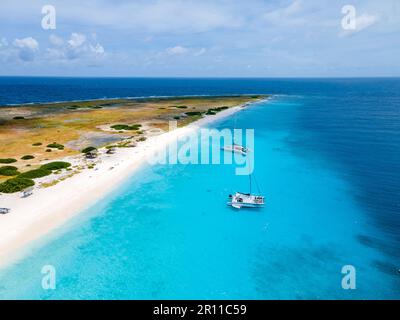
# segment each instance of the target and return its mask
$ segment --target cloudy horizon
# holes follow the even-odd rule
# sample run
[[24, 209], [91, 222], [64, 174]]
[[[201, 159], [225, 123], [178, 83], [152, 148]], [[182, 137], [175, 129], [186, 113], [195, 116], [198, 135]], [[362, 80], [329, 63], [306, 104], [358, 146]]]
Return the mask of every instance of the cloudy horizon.
[[[219, 0], [209, 1], [158, 0], [142, 1], [71, 0], [67, 4], [60, 1], [39, 1], [5, 0], [0, 3], [0, 75], [71, 76], [170, 77], [353, 77], [400, 76], [400, 5], [394, 0], [341, 1], [291, 0], [270, 1], [252, 0], [247, 2]], [[41, 10], [46, 4], [55, 8], [55, 29], [45, 29], [42, 25], [45, 14]], [[346, 15], [342, 10], [347, 5], [356, 9], [353, 28], [343, 28], [343, 20]]]

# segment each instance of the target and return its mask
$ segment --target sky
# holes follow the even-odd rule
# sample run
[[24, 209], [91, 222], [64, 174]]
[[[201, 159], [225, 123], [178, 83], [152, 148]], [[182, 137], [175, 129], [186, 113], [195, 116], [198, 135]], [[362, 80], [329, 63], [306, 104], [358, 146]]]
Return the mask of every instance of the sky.
[[400, 0], [182, 0], [71, 0], [67, 1], [51, 0], [0, 0], [0, 75], [41, 76], [100, 76], [149, 77], [349, 77], [400, 76]]

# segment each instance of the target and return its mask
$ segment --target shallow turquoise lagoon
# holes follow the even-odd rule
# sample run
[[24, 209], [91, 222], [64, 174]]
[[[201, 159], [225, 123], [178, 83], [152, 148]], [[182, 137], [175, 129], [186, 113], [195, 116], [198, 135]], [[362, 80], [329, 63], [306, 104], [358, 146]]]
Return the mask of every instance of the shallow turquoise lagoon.
[[[315, 131], [298, 126], [310, 101], [301, 96], [278, 96], [270, 101], [257, 104], [236, 114], [237, 128], [255, 128], [255, 175], [267, 202], [266, 208], [257, 211], [245, 210], [237, 211], [226, 206], [227, 195], [237, 190], [248, 191], [248, 177], [234, 175], [234, 165], [145, 165], [140, 172], [128, 178], [118, 190], [32, 246], [24, 259], [0, 271], [0, 298], [66, 299], [320, 299], [399, 298], [399, 276], [390, 268], [395, 265], [395, 259], [374, 245], [366, 245], [365, 239], [386, 239], [386, 235], [372, 220], [359, 198], [361, 191], [344, 165], [333, 157], [310, 146], [310, 142], [319, 139]], [[49, 264], [56, 268], [57, 290], [43, 290], [41, 268]], [[343, 275], [340, 271], [344, 265], [353, 265], [356, 269], [356, 290], [343, 290], [341, 284]], [[232, 117], [212, 124], [215, 128], [231, 128], [234, 121]]]

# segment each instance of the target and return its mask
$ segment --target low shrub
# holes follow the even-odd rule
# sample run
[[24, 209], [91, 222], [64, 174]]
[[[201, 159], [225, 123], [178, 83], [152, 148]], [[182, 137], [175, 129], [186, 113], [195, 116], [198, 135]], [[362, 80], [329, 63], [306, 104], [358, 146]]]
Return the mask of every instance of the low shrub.
[[15, 120], [21, 120], [26, 119], [22, 116], [16, 116], [12, 118]]
[[85, 153], [85, 154], [90, 152], [93, 151], [97, 150], [98, 149], [92, 146], [88, 146], [90, 147], [87, 147], [80, 151], [83, 153]]
[[0, 167], [0, 175], [5, 176], [15, 176], [19, 174], [20, 172], [17, 171], [17, 167], [13, 166], [4, 166]]
[[189, 107], [182, 105], [176, 105], [174, 106], [170, 106], [173, 108], [186, 109]]
[[52, 143], [47, 145], [47, 148], [50, 148], [62, 150], [64, 149], [64, 146], [61, 144], [54, 142]]
[[230, 107], [224, 106], [220, 107], [212, 108], [208, 109], [208, 112], [212, 112], [216, 113], [227, 109]]
[[111, 128], [117, 130], [139, 130], [141, 126], [140, 124], [129, 125], [123, 124], [115, 124], [117, 125], [112, 125]]
[[137, 140], [140, 141], [145, 141], [146, 139], [146, 137], [141, 137]]
[[12, 158], [2, 158], [4, 159], [0, 159], [0, 163], [7, 164], [17, 162], [17, 160]]
[[23, 160], [28, 160], [36, 158], [32, 155], [26, 155], [20, 158]]
[[29, 179], [16, 177], [17, 178], [12, 178], [0, 184], [0, 192], [5, 193], [12, 193], [21, 191], [29, 187], [35, 186], [35, 182], [33, 180]]
[[19, 175], [18, 178], [23, 178], [32, 179], [39, 178], [50, 175], [53, 172], [50, 170], [39, 168], [40, 169], [36, 169], [25, 172]]
[[189, 116], [201, 116], [202, 114], [201, 112], [197, 111], [191, 111], [184, 113]]
[[41, 169], [48, 170], [55, 170], [64, 169], [70, 167], [71, 165], [70, 163], [66, 162], [58, 161], [54, 161], [56, 162], [51, 162], [43, 165], [39, 168]]
[[43, 144], [40, 142], [36, 142], [38, 143], [33, 143], [32, 146], [40, 146]]
[[52, 150], [50, 149], [46, 149], [46, 152], [52, 152]]

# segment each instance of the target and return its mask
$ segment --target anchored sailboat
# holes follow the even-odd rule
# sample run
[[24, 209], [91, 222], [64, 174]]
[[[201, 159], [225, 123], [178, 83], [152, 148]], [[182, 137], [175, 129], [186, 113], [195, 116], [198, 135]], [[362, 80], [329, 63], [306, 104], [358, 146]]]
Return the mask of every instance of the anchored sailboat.
[[265, 202], [265, 197], [260, 194], [260, 189], [258, 185], [257, 181], [254, 176], [254, 178], [256, 185], [258, 194], [252, 194], [252, 175], [249, 171], [249, 193], [237, 192], [236, 191], [233, 195], [229, 195], [229, 200], [227, 204], [237, 209], [246, 208], [261, 208], [264, 206]]
[[234, 145], [228, 145], [221, 148], [221, 149], [225, 151], [238, 153], [243, 155], [245, 156], [249, 150], [245, 147], [241, 145], [234, 143], [232, 144]]
[[[265, 202], [265, 197], [261, 195], [257, 194], [252, 194], [252, 176], [250, 173], [249, 178], [250, 192], [248, 193], [237, 192], [232, 195], [229, 195], [229, 201], [226, 203], [236, 209], [247, 208], [261, 208], [264, 206]], [[260, 193], [259, 188], [257, 183], [258, 193]]]
[[[233, 136], [233, 144], [231, 145], [227, 145], [222, 147], [221, 149], [225, 151], [231, 152], [238, 153], [244, 156], [250, 151], [249, 149], [239, 144], [236, 144]], [[236, 132], [234, 131], [236, 128], [236, 113], [234, 116], [234, 121], [233, 132]]]

